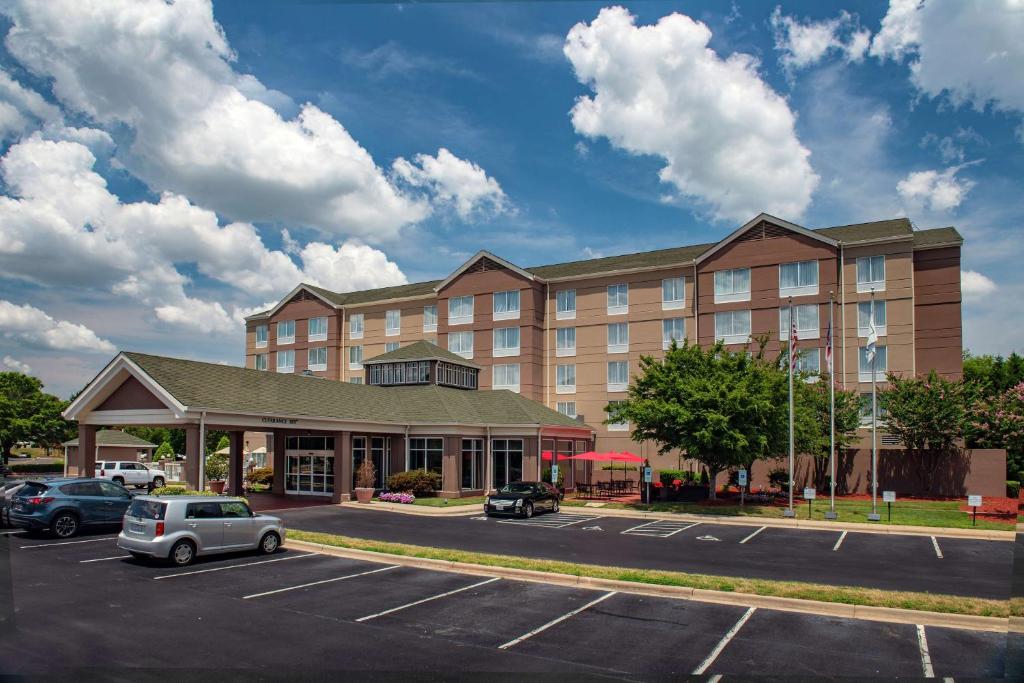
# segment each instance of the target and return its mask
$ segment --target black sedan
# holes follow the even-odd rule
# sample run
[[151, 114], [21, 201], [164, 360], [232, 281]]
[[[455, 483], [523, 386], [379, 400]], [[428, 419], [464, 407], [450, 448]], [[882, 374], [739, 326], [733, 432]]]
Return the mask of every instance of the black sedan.
[[531, 518], [537, 511], [548, 510], [557, 513], [559, 509], [560, 493], [552, 484], [545, 482], [525, 482], [521, 481], [508, 484], [495, 494], [488, 496], [485, 501], [484, 511], [487, 516], [502, 514]]

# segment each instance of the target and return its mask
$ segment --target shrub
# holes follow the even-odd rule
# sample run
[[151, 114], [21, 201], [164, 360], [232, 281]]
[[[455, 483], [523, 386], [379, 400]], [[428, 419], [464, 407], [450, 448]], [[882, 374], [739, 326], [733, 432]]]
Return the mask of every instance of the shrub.
[[376, 476], [376, 470], [372, 459], [364, 456], [357, 469], [356, 474], [356, 486], [359, 488], [374, 488]]
[[389, 502], [405, 504], [413, 504], [416, 497], [408, 493], [394, 493], [386, 492], [379, 495], [379, 500], [385, 502]]
[[387, 481], [387, 488], [395, 492], [408, 492], [418, 497], [429, 496], [441, 488], [442, 482], [441, 475], [435, 472], [420, 470], [412, 470], [391, 475]]
[[175, 455], [172, 447], [168, 441], [163, 441], [153, 456], [153, 460], [156, 461], [163, 459], [174, 459]]
[[[556, 486], [560, 488], [564, 486], [565, 469], [560, 466], [558, 474], [558, 480]], [[542, 480], [546, 482], [551, 482], [551, 467], [545, 467], [542, 473]]]
[[42, 463], [38, 464], [28, 463], [10, 463], [9, 468], [12, 473], [63, 473], [64, 469], [64, 462], [56, 462], [54, 463]]
[[1006, 483], [1007, 497], [1014, 498], [1018, 498], [1020, 491], [1020, 481], [1007, 480]]
[[206, 461], [205, 468], [205, 475], [207, 479], [211, 481], [218, 480], [224, 480], [228, 472], [228, 456], [224, 455], [215, 455], [209, 455]]
[[783, 489], [788, 490], [789, 482], [789, 475], [788, 470], [780, 468], [771, 471], [768, 475], [769, 486], [775, 489]]
[[191, 490], [184, 486], [164, 486], [153, 490], [152, 495], [163, 496], [214, 496], [219, 495], [209, 491], [200, 491]]
[[671, 486], [676, 479], [686, 484], [689, 473], [683, 470], [667, 469], [659, 471], [659, 481], [665, 486]]
[[246, 474], [246, 481], [251, 485], [259, 485], [268, 486], [272, 485], [273, 479], [273, 469], [268, 467], [262, 467], [260, 468], [254, 468]]

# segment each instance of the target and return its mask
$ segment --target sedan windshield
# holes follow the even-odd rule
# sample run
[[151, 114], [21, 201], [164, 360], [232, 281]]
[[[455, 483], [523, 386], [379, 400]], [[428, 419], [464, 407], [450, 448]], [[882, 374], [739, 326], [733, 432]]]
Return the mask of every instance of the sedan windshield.
[[519, 482], [509, 484], [502, 488], [500, 492], [503, 493], [529, 493], [533, 491], [533, 484]]

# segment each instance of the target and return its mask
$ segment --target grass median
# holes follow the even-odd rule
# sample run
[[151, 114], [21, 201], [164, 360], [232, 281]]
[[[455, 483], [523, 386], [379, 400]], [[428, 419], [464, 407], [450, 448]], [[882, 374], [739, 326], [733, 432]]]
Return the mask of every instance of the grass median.
[[642, 584], [676, 586], [762, 596], [782, 597], [853, 605], [920, 610], [942, 613], [994, 617], [1008, 617], [1010, 602], [988, 599], [797, 582], [741, 578], [667, 571], [599, 566], [412, 545], [289, 529], [289, 539], [331, 546], [403, 556], [545, 572], [565, 575], [626, 581]]

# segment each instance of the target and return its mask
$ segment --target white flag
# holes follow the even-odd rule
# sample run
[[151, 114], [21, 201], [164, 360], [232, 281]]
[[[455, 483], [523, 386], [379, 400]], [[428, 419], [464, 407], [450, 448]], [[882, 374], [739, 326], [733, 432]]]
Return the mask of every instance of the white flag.
[[875, 328], [872, 315], [869, 325], [866, 350], [867, 360], [870, 363], [875, 357], [878, 338], [877, 332]]

